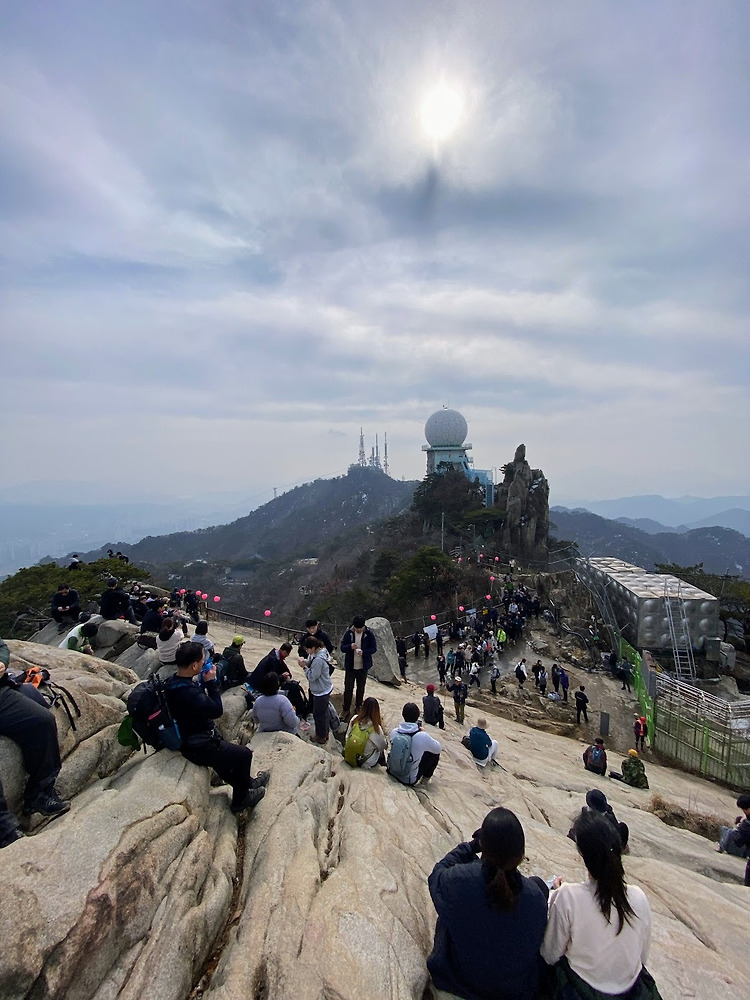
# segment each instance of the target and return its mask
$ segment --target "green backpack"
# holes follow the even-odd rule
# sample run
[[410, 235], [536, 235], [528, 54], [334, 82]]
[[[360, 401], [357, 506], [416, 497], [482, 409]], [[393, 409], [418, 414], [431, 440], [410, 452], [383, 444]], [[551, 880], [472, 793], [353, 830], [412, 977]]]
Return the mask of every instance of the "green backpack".
[[354, 767], [362, 766], [365, 748], [372, 731], [372, 727], [360, 728], [359, 723], [355, 722], [346, 740], [344, 751], [344, 758], [347, 763]]

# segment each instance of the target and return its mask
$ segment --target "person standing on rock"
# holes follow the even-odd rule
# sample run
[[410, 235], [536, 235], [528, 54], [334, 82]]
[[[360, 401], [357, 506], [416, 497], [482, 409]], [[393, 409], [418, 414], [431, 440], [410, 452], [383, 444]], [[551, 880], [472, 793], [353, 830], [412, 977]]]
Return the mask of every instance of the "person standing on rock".
[[660, 997], [654, 981], [645, 968], [651, 941], [651, 912], [647, 898], [640, 888], [626, 884], [622, 864], [620, 836], [616, 827], [593, 809], [585, 809], [575, 820], [571, 833], [589, 874], [587, 881], [579, 884], [566, 884], [556, 878], [549, 903], [549, 917], [541, 950], [542, 958], [553, 967], [557, 986], [556, 997], [619, 997], [625, 994], [644, 1000]]
[[407, 658], [407, 649], [406, 640], [401, 636], [397, 636], [395, 640], [398, 662], [401, 679], [406, 680]]
[[589, 702], [589, 698], [585, 693], [585, 686], [581, 684], [579, 688], [575, 693], [576, 719], [576, 723], [580, 724], [581, 720], [581, 716], [583, 716], [585, 722], [588, 723], [587, 706]]
[[539, 687], [539, 677], [543, 669], [542, 661], [539, 658], [533, 666], [532, 665], [531, 671], [534, 677], [534, 683], [536, 687]]
[[522, 658], [517, 664], [515, 670], [515, 675], [519, 685], [519, 689], [523, 689], [524, 684], [527, 678], [526, 663], [526, 659]]
[[543, 665], [537, 677], [537, 685], [542, 697], [546, 697], [546, 691], [548, 680], [548, 675], [546, 670]]
[[648, 728], [646, 718], [643, 716], [636, 716], [633, 726], [636, 750], [640, 750], [642, 753], [645, 749], [645, 740], [648, 734]]
[[559, 675], [560, 685], [562, 689], [564, 702], [568, 702], [568, 692], [570, 680], [568, 675], [564, 668], [560, 665], [559, 670]]
[[334, 646], [329, 636], [322, 628], [319, 621], [311, 618], [305, 621], [306, 632], [301, 637], [298, 649], [298, 656], [305, 656], [302, 643], [308, 635], [312, 635], [322, 640], [326, 649], [331, 656], [334, 651]]
[[446, 690], [452, 693], [454, 701], [454, 708], [456, 720], [459, 724], [464, 725], [465, 704], [468, 694], [468, 689], [466, 684], [464, 683], [460, 674], [456, 674], [452, 683], [447, 683]]
[[414, 634], [412, 638], [414, 649], [414, 658], [415, 660], [419, 657], [422, 641], [423, 632], [422, 634], [418, 629]]
[[436, 865], [428, 879], [430, 894], [437, 913], [434, 944], [426, 963], [434, 985], [440, 992], [437, 998], [452, 997], [477, 999], [491, 997], [499, 1000], [531, 1000], [537, 993], [540, 971], [543, 967], [539, 953], [546, 926], [548, 888], [539, 877], [523, 877], [518, 870], [525, 854], [525, 838], [521, 824], [513, 811], [500, 807], [492, 810], [469, 842], [460, 843]]
[[559, 694], [560, 682], [560, 669], [557, 663], [553, 663], [551, 670], [551, 678], [554, 690], [556, 694]]
[[214, 664], [204, 676], [200, 684], [195, 682], [204, 665], [204, 646], [195, 642], [185, 642], [175, 652], [176, 672], [165, 683], [167, 702], [182, 738], [182, 755], [189, 761], [199, 766], [211, 767], [233, 790], [231, 806], [233, 812], [238, 813], [255, 806], [263, 798], [270, 775], [267, 771], [259, 772], [255, 778], [251, 778], [252, 749], [230, 743], [222, 737], [213, 721], [222, 716], [224, 710]]
[[[61, 769], [61, 762], [56, 721], [50, 709], [42, 706], [20, 691], [17, 684], [6, 674], [10, 658], [10, 651], [6, 643], [0, 638], [0, 735], [10, 738], [21, 750], [24, 768], [28, 776], [23, 798], [22, 816], [29, 819], [35, 811], [49, 817], [60, 816], [70, 810], [70, 803], [62, 800], [55, 790], [54, 783]], [[9, 809], [0, 782], [0, 848], [8, 846], [22, 837], [16, 817]]]
[[352, 696], [356, 683], [355, 708], [356, 712], [362, 707], [368, 671], [372, 668], [373, 655], [377, 650], [377, 643], [374, 633], [366, 625], [364, 616], [354, 616], [351, 626], [344, 635], [340, 648], [345, 655], [344, 672], [343, 714], [348, 717], [351, 709]]
[[315, 734], [310, 741], [319, 744], [327, 744], [329, 732], [329, 711], [330, 697], [333, 687], [330, 675], [330, 660], [329, 655], [322, 640], [316, 636], [310, 635], [302, 640], [302, 646], [308, 655], [307, 663], [303, 669], [309, 686], [310, 695], [312, 699], [312, 708], [315, 727]]

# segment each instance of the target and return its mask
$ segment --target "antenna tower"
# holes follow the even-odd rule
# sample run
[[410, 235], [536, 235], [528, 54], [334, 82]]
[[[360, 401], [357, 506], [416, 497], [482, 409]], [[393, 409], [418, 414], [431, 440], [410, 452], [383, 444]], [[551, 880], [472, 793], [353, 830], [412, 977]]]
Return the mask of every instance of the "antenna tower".
[[363, 430], [361, 427], [360, 431], [359, 446], [359, 450], [358, 465], [363, 467], [367, 467], [367, 461], [365, 451]]
[[383, 470], [386, 475], [389, 475], [388, 450], [387, 447], [387, 433], [384, 432], [384, 451]]

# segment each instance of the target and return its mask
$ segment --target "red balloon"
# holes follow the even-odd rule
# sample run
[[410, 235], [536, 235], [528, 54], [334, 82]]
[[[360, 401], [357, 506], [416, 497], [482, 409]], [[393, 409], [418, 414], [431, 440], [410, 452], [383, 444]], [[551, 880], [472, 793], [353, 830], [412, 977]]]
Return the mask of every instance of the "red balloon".
[[464, 607], [463, 606], [459, 606], [459, 611], [462, 612], [464, 611]]
[[270, 617], [271, 615], [271, 611], [269, 610], [265, 610], [264, 612], [264, 616], [266, 617]]
[[492, 595], [488, 594], [484, 596], [486, 596], [486, 600], [490, 601], [491, 600], [491, 596]]
[[187, 589], [183, 588], [179, 590], [180, 595], [184, 595], [186, 592], [186, 590]]
[[432, 621], [436, 621], [436, 615], [432, 614], [434, 615], [431, 615], [431, 619]]
[[214, 596], [213, 600], [216, 603], [220, 602], [221, 598], [218, 596]]

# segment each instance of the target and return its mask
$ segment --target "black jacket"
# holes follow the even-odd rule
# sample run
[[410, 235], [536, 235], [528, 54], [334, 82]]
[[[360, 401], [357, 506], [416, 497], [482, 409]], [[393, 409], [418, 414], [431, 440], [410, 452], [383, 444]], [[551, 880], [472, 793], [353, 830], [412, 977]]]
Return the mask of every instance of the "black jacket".
[[302, 636], [298, 647], [297, 654], [299, 656], [307, 657], [310, 651], [303, 648], [302, 643], [308, 635], [313, 634], [323, 642], [328, 653], [332, 654], [334, 650], [333, 644], [329, 636], [322, 628], [318, 627], [317, 631], [314, 633], [305, 632]]
[[100, 600], [100, 610], [102, 617], [109, 620], [113, 620], [127, 613], [129, 608], [129, 597], [121, 588], [109, 588], [102, 593]]
[[51, 609], [53, 613], [61, 607], [68, 607], [71, 614], [75, 613], [77, 615], [80, 611], [79, 596], [77, 590], [71, 588], [65, 596], [59, 592], [54, 594], [51, 601]]
[[180, 677], [175, 674], [168, 679], [165, 684], [167, 701], [171, 712], [179, 728], [183, 741], [183, 747], [188, 747], [190, 738], [199, 735], [205, 736], [218, 735], [213, 720], [223, 715], [223, 707], [218, 684], [215, 680], [207, 683], [204, 688], [195, 681]]
[[470, 1000], [525, 1000], [535, 997], [541, 963], [539, 953], [547, 920], [547, 900], [540, 883], [519, 875], [521, 891], [510, 911], [503, 911], [489, 905], [486, 891], [487, 883], [482, 864], [469, 843], [461, 843], [436, 865], [428, 880], [429, 890], [438, 916], [433, 949], [426, 963], [436, 987]]
[[266, 656], [262, 658], [247, 679], [250, 686], [257, 690], [262, 679], [270, 672], [275, 672], [280, 676], [282, 672], [288, 669], [277, 655], [276, 649], [272, 649]]

